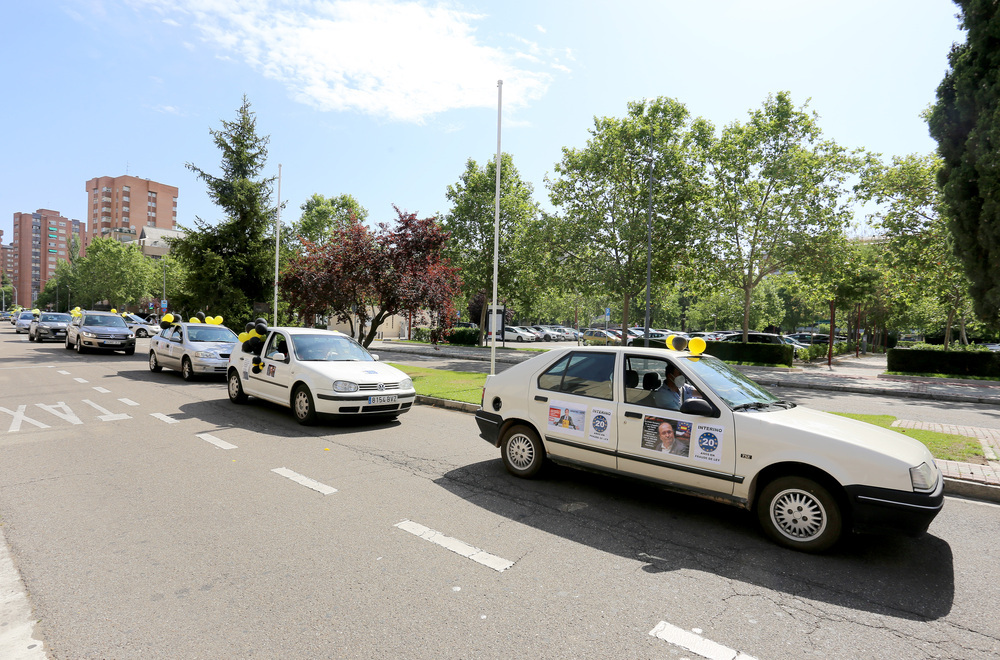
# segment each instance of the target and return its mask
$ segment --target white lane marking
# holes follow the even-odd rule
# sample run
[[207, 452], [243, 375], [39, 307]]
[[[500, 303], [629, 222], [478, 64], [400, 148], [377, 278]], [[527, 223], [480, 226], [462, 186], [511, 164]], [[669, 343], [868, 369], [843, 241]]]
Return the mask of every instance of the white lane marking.
[[739, 652], [707, 639], [699, 635], [677, 627], [662, 621], [648, 634], [685, 649], [710, 660], [756, 660], [752, 656]]
[[499, 572], [504, 571], [515, 563], [502, 558], [485, 552], [461, 541], [444, 535], [436, 531], [409, 520], [404, 520], [394, 526], [416, 536], [429, 541]]
[[68, 405], [63, 402], [59, 402], [55, 405], [39, 404], [34, 404], [38, 407], [64, 420], [76, 425], [84, 424], [75, 413], [70, 409]]
[[960, 502], [982, 506], [997, 508], [1000, 508], [1000, 504], [995, 503], [991, 502], [981, 501], [960, 497], [952, 496], [945, 496], [945, 499], [957, 502]]
[[151, 413], [150, 415], [160, 420], [170, 424], [178, 423], [178, 420], [176, 420], [163, 413]]
[[116, 414], [89, 400], [84, 400], [82, 401], [104, 414], [98, 416], [101, 421], [116, 421], [132, 418], [128, 415], [123, 413], [119, 414]]
[[238, 447], [206, 433], [201, 434], [196, 434], [197, 437], [206, 441], [222, 449], [228, 450], [237, 448]]
[[98, 392], [101, 393], [108, 393], [111, 391], [107, 389], [102, 387], [94, 387], [93, 389]]
[[71, 373], [65, 370], [58, 370], [57, 373], [64, 375], [68, 375]]
[[75, 381], [81, 383], [88, 383], [89, 381], [85, 379], [78, 377], [74, 378]]
[[123, 403], [130, 406], [138, 406], [139, 404], [127, 398], [119, 398], [118, 400]]
[[13, 419], [7, 432], [15, 432], [20, 430], [22, 421], [25, 421], [39, 428], [51, 428], [45, 424], [32, 419], [24, 415], [27, 405], [20, 405], [16, 412], [8, 409], [0, 407], [0, 412], [3, 412], [13, 416]]
[[336, 493], [337, 489], [328, 486], [309, 478], [283, 467], [272, 469], [272, 472], [276, 473], [304, 486], [317, 491], [325, 495]]

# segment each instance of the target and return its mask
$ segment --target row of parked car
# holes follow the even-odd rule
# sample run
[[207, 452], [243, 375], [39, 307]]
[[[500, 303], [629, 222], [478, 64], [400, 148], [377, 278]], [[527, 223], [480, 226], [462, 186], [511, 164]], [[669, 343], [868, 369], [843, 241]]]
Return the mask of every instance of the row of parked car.
[[[565, 341], [578, 341], [581, 332], [564, 326], [546, 325], [536, 325], [534, 326], [505, 326], [502, 334], [498, 338], [505, 342], [521, 342], [544, 341], [552, 342]], [[492, 334], [487, 333], [487, 339]]]

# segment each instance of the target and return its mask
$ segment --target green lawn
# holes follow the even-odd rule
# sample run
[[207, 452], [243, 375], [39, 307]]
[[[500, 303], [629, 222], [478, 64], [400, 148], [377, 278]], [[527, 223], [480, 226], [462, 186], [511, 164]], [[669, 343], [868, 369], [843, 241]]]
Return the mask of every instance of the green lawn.
[[890, 415], [873, 415], [842, 413], [832, 413], [885, 428], [913, 438], [926, 445], [936, 459], [969, 462], [977, 457], [981, 459], [984, 455], [982, 445], [977, 439], [964, 436], [946, 434], [930, 431], [921, 430], [903, 429], [892, 427], [891, 423], [897, 419]]

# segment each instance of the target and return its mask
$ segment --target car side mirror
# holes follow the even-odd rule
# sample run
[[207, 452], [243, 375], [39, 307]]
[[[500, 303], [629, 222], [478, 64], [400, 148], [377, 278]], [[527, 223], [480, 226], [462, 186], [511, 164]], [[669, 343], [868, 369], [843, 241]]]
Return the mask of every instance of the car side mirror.
[[680, 408], [680, 413], [706, 417], [717, 417], [718, 413], [711, 403], [703, 399], [692, 398], [684, 402]]
[[380, 359], [378, 354], [370, 354], [374, 361], [379, 361]]
[[282, 361], [282, 362], [287, 360], [286, 353], [278, 352], [271, 355], [270, 358], [275, 361]]

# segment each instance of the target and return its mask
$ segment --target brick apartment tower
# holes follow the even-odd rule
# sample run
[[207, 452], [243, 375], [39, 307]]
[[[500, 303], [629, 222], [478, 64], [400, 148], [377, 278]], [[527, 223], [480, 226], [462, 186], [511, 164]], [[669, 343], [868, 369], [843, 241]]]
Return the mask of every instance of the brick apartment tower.
[[58, 261], [69, 261], [73, 234], [82, 242], [86, 234], [86, 224], [78, 220], [70, 220], [54, 210], [40, 209], [33, 213], [13, 213], [12, 266], [12, 279], [16, 294], [16, 302], [23, 307], [30, 309], [47, 282], [54, 274]]
[[126, 175], [117, 177], [97, 177], [86, 182], [87, 202], [87, 217], [90, 230], [87, 244], [96, 237], [111, 237], [122, 242], [132, 242], [137, 240], [143, 228], [148, 226], [171, 230], [176, 229], [178, 188], [146, 179]]

